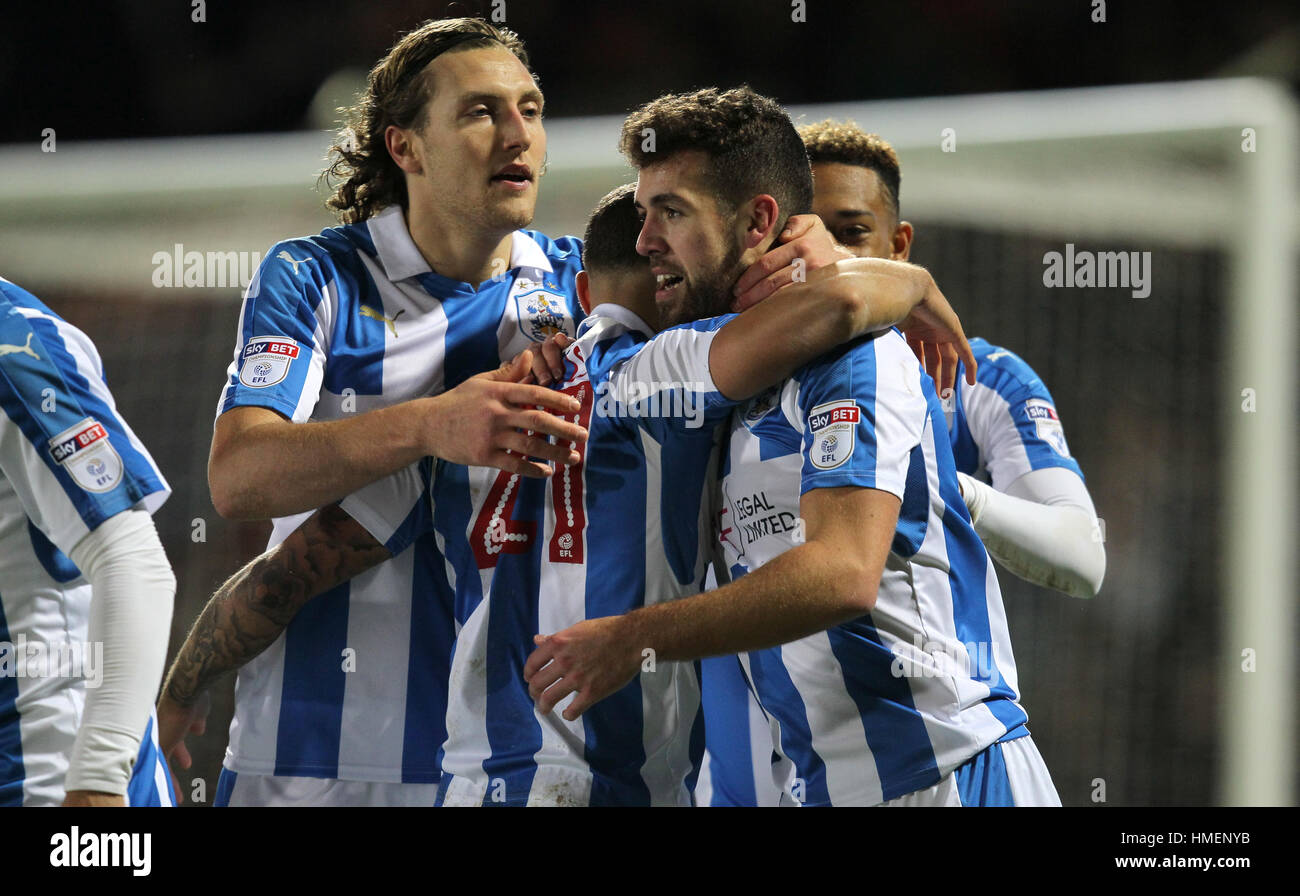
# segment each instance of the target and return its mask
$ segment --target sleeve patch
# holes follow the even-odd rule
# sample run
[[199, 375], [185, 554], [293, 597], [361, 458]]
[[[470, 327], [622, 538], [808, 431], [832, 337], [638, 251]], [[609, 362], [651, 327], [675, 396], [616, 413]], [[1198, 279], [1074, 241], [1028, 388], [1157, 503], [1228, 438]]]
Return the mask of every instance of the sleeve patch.
[[110, 443], [108, 433], [104, 426], [92, 417], [88, 417], [48, 441], [48, 448], [51, 456], [73, 479], [81, 488], [89, 492], [104, 493], [113, 490], [122, 480], [124, 468], [121, 458]]
[[1048, 445], [1059, 455], [1066, 458], [1070, 457], [1062, 425], [1054, 406], [1050, 402], [1040, 399], [1031, 399], [1025, 402], [1025, 412], [1029, 420], [1034, 424], [1037, 437]]
[[243, 350], [239, 381], [249, 388], [265, 388], [278, 384], [284, 380], [292, 363], [300, 354], [300, 346], [295, 340], [278, 336], [263, 336], [250, 339]]
[[809, 458], [816, 469], [827, 470], [838, 468], [853, 456], [855, 446], [857, 425], [860, 419], [860, 410], [855, 399], [845, 399], [822, 404], [812, 409], [807, 419], [807, 428], [811, 435], [811, 446], [809, 450]]

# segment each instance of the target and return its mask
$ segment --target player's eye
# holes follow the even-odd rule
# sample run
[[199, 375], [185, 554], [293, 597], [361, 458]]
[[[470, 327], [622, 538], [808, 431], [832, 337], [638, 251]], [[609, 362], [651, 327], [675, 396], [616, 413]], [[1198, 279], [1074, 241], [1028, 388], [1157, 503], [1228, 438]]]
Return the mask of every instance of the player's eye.
[[837, 235], [839, 242], [845, 245], [853, 245], [864, 241], [869, 238], [871, 232], [869, 228], [857, 226], [856, 227], [846, 228]]
[[678, 210], [670, 206], [666, 206], [664, 210], [665, 216], [669, 219], [674, 219], [680, 217], [682, 213]]

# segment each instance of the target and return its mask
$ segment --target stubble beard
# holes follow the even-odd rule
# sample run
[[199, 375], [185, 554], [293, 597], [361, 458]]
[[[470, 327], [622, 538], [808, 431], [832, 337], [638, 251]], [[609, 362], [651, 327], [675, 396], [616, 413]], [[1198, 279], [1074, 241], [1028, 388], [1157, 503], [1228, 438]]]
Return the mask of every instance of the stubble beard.
[[660, 329], [667, 328], [729, 313], [733, 299], [731, 291], [742, 271], [740, 263], [742, 248], [738, 243], [733, 243], [720, 263], [692, 281], [685, 296], [673, 307], [659, 307]]

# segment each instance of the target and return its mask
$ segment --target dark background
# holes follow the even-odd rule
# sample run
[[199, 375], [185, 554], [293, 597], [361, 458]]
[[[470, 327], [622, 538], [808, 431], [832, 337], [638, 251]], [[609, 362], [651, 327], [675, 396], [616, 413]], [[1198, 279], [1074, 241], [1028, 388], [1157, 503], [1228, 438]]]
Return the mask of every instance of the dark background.
[[[1093, 23], [1093, 0], [990, 2], [948, 0], [878, 3], [807, 0], [805, 22], [794, 23], [790, 0], [659, 0], [646, 4], [505, 0], [505, 24], [523, 36], [548, 99], [548, 116], [622, 113], [656, 95], [695, 87], [746, 83], [789, 104], [1179, 80], [1234, 74], [1267, 74], [1296, 83], [1300, 65], [1300, 33], [1295, 4], [1281, 0], [1228, 4], [1119, 0], [1105, 4], [1106, 22]], [[7, 3], [0, 32], [0, 85], [5, 86], [0, 142], [26, 142], [52, 126], [62, 139], [189, 135], [293, 130], [308, 125], [311, 100], [328, 75], [348, 67], [367, 70], [403, 32], [432, 17], [494, 12], [493, 3], [215, 0], [206, 3], [206, 22], [194, 23], [190, 0], [110, 0], [92, 3]]]

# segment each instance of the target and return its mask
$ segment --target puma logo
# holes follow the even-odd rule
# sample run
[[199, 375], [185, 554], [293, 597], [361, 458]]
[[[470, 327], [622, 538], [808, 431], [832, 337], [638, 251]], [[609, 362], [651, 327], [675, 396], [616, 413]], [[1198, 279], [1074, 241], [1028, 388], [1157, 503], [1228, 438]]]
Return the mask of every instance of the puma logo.
[[12, 354], [26, 354], [37, 360], [41, 360], [40, 356], [31, 348], [31, 343], [34, 333], [29, 332], [27, 336], [26, 345], [20, 346], [9, 344], [0, 344], [0, 356]]
[[385, 322], [391, 331], [395, 339], [398, 335], [396, 330], [395, 323], [396, 319], [403, 313], [405, 309], [398, 310], [393, 317], [390, 318], [385, 316], [380, 312], [364, 304], [360, 306], [360, 314], [364, 317]]
[[986, 360], [990, 362], [996, 361], [1004, 357], [1008, 357], [1011, 353], [1005, 350], [1001, 350], [987, 356]]
[[283, 250], [277, 254], [277, 258], [287, 261], [293, 265], [294, 273], [297, 276], [299, 264], [307, 263], [310, 259], [295, 260], [291, 257], [286, 250]]

